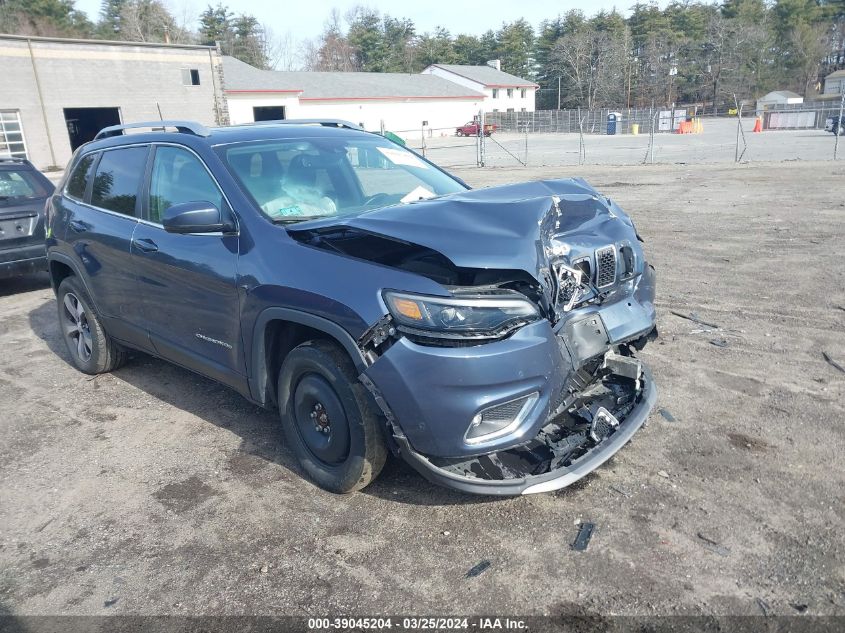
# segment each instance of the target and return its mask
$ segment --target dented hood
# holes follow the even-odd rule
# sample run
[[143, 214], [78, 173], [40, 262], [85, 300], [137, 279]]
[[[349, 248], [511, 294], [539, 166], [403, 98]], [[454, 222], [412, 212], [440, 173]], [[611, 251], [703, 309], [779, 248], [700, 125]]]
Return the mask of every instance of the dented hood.
[[427, 247], [442, 254], [459, 267], [487, 269], [523, 270], [540, 279], [552, 256], [563, 255], [577, 257], [580, 251], [591, 252], [596, 246], [634, 237], [634, 232], [629, 217], [580, 178], [530, 182], [471, 190], [434, 199], [387, 207], [354, 216], [321, 221], [317, 227], [309, 222], [309, 228], [349, 227]]

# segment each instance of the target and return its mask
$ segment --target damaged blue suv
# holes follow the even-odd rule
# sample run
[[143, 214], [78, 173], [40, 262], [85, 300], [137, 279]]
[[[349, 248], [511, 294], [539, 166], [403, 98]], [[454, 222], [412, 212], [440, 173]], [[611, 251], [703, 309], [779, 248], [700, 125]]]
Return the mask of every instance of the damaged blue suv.
[[549, 180], [475, 190], [404, 147], [342, 121], [292, 121], [208, 129], [191, 122], [167, 121], [109, 127], [77, 151], [47, 208], [47, 253], [62, 335], [74, 364], [89, 375], [116, 369], [132, 349], [155, 355], [228, 385], [256, 404], [279, 410], [284, 435], [306, 473], [321, 487], [341, 494], [363, 488], [379, 474], [389, 451], [400, 456], [426, 478], [448, 487], [479, 494], [508, 495], [549, 491], [565, 487], [599, 466], [623, 446], [646, 419], [657, 397], [651, 374], [635, 354], [655, 334], [655, 278], [630, 217], [582, 180]]

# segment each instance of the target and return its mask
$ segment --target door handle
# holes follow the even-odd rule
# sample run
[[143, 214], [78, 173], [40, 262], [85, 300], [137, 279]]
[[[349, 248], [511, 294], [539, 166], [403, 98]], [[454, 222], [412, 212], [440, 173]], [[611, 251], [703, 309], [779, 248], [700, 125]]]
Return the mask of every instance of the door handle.
[[154, 241], [150, 239], [146, 238], [136, 239], [133, 238], [132, 243], [135, 247], [144, 252], [150, 253], [158, 251], [158, 247]]
[[88, 231], [89, 225], [82, 221], [78, 220], [71, 220], [69, 223], [70, 228], [75, 232], [80, 233]]

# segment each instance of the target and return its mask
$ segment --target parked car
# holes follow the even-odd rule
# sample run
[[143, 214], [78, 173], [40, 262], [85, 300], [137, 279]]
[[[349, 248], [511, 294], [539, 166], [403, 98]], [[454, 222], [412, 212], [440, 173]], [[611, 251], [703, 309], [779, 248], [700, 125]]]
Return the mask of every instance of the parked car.
[[[421, 156], [380, 136], [344, 122], [289, 122], [211, 129], [190, 122], [157, 122], [109, 127], [77, 151], [48, 207], [48, 258], [62, 335], [73, 363], [86, 374], [116, 370], [132, 348], [155, 355], [229, 385], [255, 404], [279, 410], [284, 435], [305, 471], [322, 488], [341, 493], [361, 489], [378, 476], [389, 450], [400, 456], [429, 480], [471, 493], [507, 495], [555, 490], [578, 480], [614, 455], [644, 422], [657, 397], [652, 376], [635, 354], [655, 334], [655, 277], [629, 215], [582, 180], [546, 180], [474, 190]], [[164, 128], [124, 136], [133, 127]]]
[[845, 125], [840, 124], [840, 118], [838, 115], [827, 118], [825, 124], [825, 130], [832, 133], [836, 135], [845, 135]]
[[25, 273], [46, 269], [44, 214], [45, 203], [54, 190], [54, 185], [27, 160], [15, 158], [0, 158], [0, 278], [6, 278]]
[[[470, 121], [456, 129], [456, 136], [478, 136], [480, 124], [476, 121]], [[490, 136], [496, 129], [496, 124], [484, 124], [484, 136]]]

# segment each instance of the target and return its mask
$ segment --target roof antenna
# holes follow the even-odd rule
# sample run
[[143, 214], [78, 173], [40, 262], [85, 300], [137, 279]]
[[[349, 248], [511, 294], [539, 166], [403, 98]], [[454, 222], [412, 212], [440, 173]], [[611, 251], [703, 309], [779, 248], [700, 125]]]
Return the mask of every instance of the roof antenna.
[[[157, 100], [156, 105], [159, 115], [161, 121], [164, 121], [161, 109], [160, 104]], [[159, 128], [152, 128], [156, 131], [162, 131], [163, 133], [167, 129], [163, 126]]]

